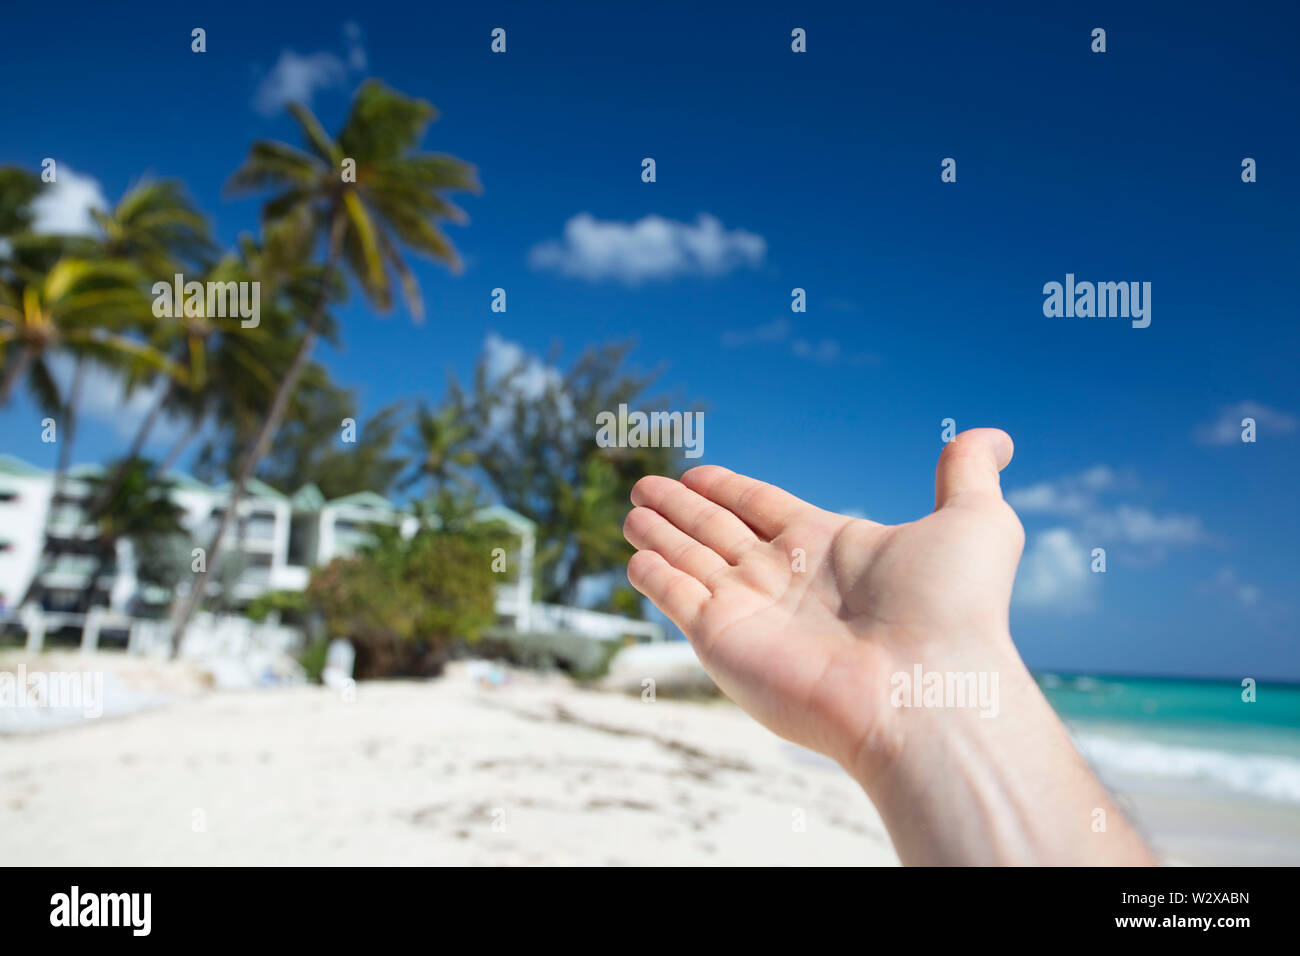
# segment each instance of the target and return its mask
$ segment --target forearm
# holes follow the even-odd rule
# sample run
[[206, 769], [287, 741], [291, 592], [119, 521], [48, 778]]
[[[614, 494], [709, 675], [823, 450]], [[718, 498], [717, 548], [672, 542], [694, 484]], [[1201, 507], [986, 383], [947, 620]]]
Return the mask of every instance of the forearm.
[[1065, 730], [1006, 637], [990, 661], [999, 679], [996, 715], [974, 708], [911, 707], [894, 709], [896, 743], [887, 757], [868, 751], [852, 770], [879, 810], [904, 864], [944, 865], [1148, 865], [1156, 862], [1078, 753]]

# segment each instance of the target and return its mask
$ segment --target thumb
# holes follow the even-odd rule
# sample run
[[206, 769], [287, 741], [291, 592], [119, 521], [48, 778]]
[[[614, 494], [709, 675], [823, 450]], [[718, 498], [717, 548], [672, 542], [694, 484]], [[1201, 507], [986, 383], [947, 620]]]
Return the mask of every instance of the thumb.
[[936, 510], [956, 503], [960, 499], [977, 505], [991, 500], [1002, 501], [999, 473], [1011, 460], [1014, 448], [1010, 435], [1000, 429], [978, 428], [963, 432], [945, 446], [938, 463], [936, 477]]

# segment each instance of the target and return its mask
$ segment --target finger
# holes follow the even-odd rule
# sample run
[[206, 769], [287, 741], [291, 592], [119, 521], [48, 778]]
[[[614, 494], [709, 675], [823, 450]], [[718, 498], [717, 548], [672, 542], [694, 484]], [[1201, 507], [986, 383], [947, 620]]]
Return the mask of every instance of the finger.
[[990, 428], [978, 428], [963, 432], [945, 446], [938, 463], [936, 475], [936, 509], [960, 502], [978, 503], [1001, 499], [999, 473], [1011, 460], [1014, 450], [1011, 438], [1002, 430]]
[[636, 505], [651, 508], [689, 536], [712, 550], [730, 563], [738, 561], [743, 554], [759, 540], [746, 524], [725, 508], [701, 496], [678, 481], [660, 476], [646, 476], [635, 484], [631, 493], [631, 501]]
[[727, 509], [768, 540], [776, 538], [796, 516], [815, 507], [773, 485], [741, 475], [716, 465], [705, 465], [692, 468], [682, 476], [682, 483], [705, 498]]
[[729, 567], [726, 561], [711, 549], [687, 535], [655, 511], [644, 507], [635, 507], [624, 522], [624, 537], [637, 549], [654, 551], [662, 556], [674, 567], [705, 583], [714, 575]]
[[664, 557], [655, 551], [643, 550], [634, 554], [628, 565], [628, 578], [633, 587], [648, 598], [684, 632], [688, 634], [701, 609], [710, 596], [704, 585], [686, 573], [670, 566]]

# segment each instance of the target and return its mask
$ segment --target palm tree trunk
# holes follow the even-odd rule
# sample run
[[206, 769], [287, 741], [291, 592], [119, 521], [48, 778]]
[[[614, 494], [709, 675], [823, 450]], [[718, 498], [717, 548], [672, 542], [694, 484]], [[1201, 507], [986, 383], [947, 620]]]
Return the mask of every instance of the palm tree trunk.
[[135, 436], [125, 458], [124, 465], [119, 467], [118, 482], [124, 477], [126, 470], [126, 465], [140, 456], [162, 410], [170, 399], [175, 390], [176, 380], [168, 375], [166, 387], [157, 400], [150, 409]]
[[159, 475], [165, 475], [175, 464], [184, 450], [200, 431], [204, 418], [204, 413], [200, 412], [193, 417], [187, 430], [178, 438], [159, 465], [157, 471]]
[[[77, 409], [82, 388], [84, 360], [79, 356], [74, 364], [72, 381], [69, 386], [68, 396], [64, 403], [64, 439], [61, 443], [57, 459], [54, 489], [55, 494], [60, 494], [71, 458], [71, 450], [75, 441], [77, 418]], [[49, 514], [47, 511], [47, 528]]]
[[56, 562], [64, 550], [63, 542], [53, 540], [50, 533], [56, 508], [63, 491], [76, 433], [76, 412], [82, 388], [84, 359], [78, 355], [74, 365], [68, 396], [64, 403], [63, 439], [59, 444], [59, 448], [49, 504], [45, 515], [42, 532], [42, 551], [38, 558], [36, 569], [18, 606], [23, 606], [33, 597], [46, 570]]
[[[175, 379], [168, 377], [168, 384], [157, 401], [153, 405], [135, 433], [125, 457], [114, 468], [112, 477], [86, 505], [86, 523], [96, 523], [122, 486], [132, 465], [140, 456], [160, 413], [175, 389]], [[57, 557], [61, 549], [57, 545], [53, 553]]]
[[219, 549], [232, 519], [243, 497], [248, 482], [269, 449], [271, 440], [278, 431], [290, 400], [305, 369], [319, 337], [319, 329], [326, 305], [330, 278], [340, 256], [344, 221], [337, 203], [330, 216], [329, 249], [320, 288], [306, 332], [298, 350], [273, 400], [271, 408], [252, 447], [242, 463], [234, 488], [207, 549], [204, 569], [197, 573], [190, 592], [181, 608], [173, 626], [172, 640], [173, 652], [178, 648], [184, 631], [203, 597], [208, 574], [218, 559]]
[[296, 387], [319, 336], [313, 328], [305, 334], [297, 353], [277, 392], [270, 411], [249, 453], [245, 456], [229, 499], [206, 550], [207, 559], [203, 570], [197, 573], [190, 593], [181, 606], [175, 622], [172, 637], [173, 648], [179, 647], [180, 640], [206, 589], [206, 580], [215, 562], [231, 520], [243, 498], [248, 482], [268, 449], [271, 439], [277, 431], [287, 408], [289, 398]]
[[121, 487], [131, 466], [141, 455], [144, 447], [162, 409], [170, 398], [175, 389], [175, 380], [169, 377], [167, 387], [150, 409], [134, 437], [125, 457], [118, 463], [110, 480], [89, 506], [88, 511], [91, 520], [97, 518]]
[[32, 349], [28, 346], [24, 346], [14, 362], [5, 373], [3, 380], [0, 384], [0, 407], [7, 403], [14, 386], [26, 370], [33, 357]]

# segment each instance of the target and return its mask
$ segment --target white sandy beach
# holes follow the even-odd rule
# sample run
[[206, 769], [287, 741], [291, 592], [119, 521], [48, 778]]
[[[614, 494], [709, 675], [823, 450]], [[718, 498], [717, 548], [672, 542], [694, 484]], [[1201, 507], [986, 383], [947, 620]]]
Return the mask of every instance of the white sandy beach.
[[[0, 736], [0, 855], [7, 864], [132, 865], [437, 865], [637, 864], [896, 865], [898, 861], [876, 813], [859, 788], [830, 761], [774, 737], [726, 701], [656, 699], [582, 689], [562, 676], [515, 670], [502, 686], [481, 686], [461, 663], [440, 680], [361, 683], [353, 701], [320, 685], [244, 691], [209, 691], [189, 665], [152, 663], [108, 654], [89, 659], [72, 654], [26, 661], [50, 670], [105, 669], [136, 697], [156, 704], [135, 713], [74, 722], [55, 731]], [[1210, 799], [1183, 786], [1154, 790], [1135, 781], [1109, 781], [1166, 863], [1244, 864], [1300, 862], [1300, 816], [1292, 806]]]
[[6, 863], [99, 865], [358, 864], [895, 864], [897, 860], [876, 814], [860, 790], [829, 761], [773, 737], [730, 704], [656, 700], [578, 689], [563, 677], [517, 672], [504, 687], [480, 688], [458, 664], [440, 681], [362, 683], [353, 703], [320, 686], [238, 692], [200, 692], [147, 712], [80, 722], [57, 731], [0, 738], [0, 822]]

